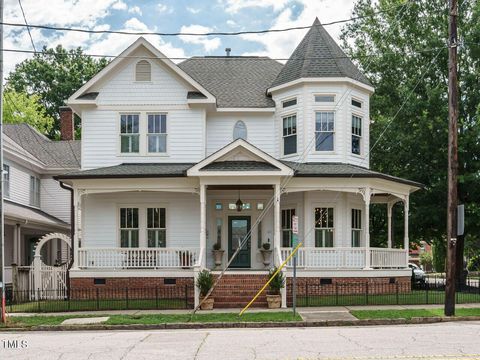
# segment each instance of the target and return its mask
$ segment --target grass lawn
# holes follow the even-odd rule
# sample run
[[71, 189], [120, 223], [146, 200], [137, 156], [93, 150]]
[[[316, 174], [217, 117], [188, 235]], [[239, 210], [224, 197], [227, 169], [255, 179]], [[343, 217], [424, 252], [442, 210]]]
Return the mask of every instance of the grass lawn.
[[[443, 316], [443, 309], [405, 309], [401, 310], [353, 310], [349, 312], [359, 319], [400, 319], [398, 318], [410, 319], [414, 317], [432, 317]], [[480, 308], [456, 308], [456, 316], [480, 316]]]
[[[247, 313], [240, 317], [237, 313], [227, 313], [197, 314], [192, 318], [190, 314], [160, 314], [138, 315], [114, 315], [104, 324], [113, 325], [144, 324], [181, 323], [191, 322], [200, 323], [206, 322], [210, 323], [219, 322], [276, 322], [301, 321], [302, 319], [299, 315], [293, 316], [293, 312], [256, 312], [252, 313]], [[72, 318], [89, 317], [93, 316], [83, 316], [67, 315], [65, 316], [50, 316], [10, 317], [8, 320], [8, 327], [29, 327], [41, 325], [60, 325], [64, 320]], [[107, 316], [105, 315], [95, 315], [95, 317], [100, 316]]]

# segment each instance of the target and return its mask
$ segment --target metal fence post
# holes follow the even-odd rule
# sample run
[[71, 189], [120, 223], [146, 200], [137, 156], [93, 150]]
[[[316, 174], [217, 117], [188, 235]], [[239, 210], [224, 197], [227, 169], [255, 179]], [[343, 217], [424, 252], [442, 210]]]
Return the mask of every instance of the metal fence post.
[[39, 313], [41, 311], [40, 298], [40, 289], [37, 289], [37, 303]]
[[370, 304], [369, 303], [369, 299], [368, 297], [369, 293], [369, 289], [368, 280], [365, 284], [365, 288], [366, 292], [365, 290], [366, 300], [366, 305]]
[[99, 288], [96, 288], [96, 309], [99, 310]]
[[338, 283], [335, 283], [335, 303], [338, 307], [339, 303], [339, 299], [338, 288]]
[[155, 308], [158, 309], [159, 307], [158, 289], [158, 287], [156, 287], [155, 290]]
[[308, 307], [310, 303], [309, 298], [309, 290], [308, 281], [306, 281], [305, 284], [305, 290], [306, 302], [306, 306]]
[[188, 309], [188, 284], [185, 284], [185, 309]]
[[129, 301], [128, 286], [125, 290], [126, 298], [126, 309], [129, 309]]
[[396, 304], [399, 305], [399, 284], [400, 283], [396, 282]]
[[426, 298], [426, 304], [429, 304], [428, 291], [429, 286], [427, 282], [425, 285], [425, 292], [426, 296], [425, 294]]

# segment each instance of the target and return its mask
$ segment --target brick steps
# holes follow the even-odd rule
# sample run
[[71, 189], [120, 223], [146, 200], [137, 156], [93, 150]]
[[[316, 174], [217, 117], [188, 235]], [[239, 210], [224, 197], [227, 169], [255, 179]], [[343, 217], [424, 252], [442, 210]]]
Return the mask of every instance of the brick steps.
[[[267, 281], [267, 277], [264, 275], [224, 275], [219, 284], [212, 294], [215, 300], [215, 308], [241, 308], [248, 304]], [[252, 306], [255, 307], [267, 307], [266, 294], [264, 291], [257, 299]]]

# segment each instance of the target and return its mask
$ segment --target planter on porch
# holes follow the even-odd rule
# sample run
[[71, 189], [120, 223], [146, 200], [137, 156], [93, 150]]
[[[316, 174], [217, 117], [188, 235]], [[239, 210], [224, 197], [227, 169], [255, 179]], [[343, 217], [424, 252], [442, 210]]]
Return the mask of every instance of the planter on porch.
[[281, 307], [281, 295], [277, 294], [267, 294], [266, 296], [269, 310], [270, 309], [277, 309]]
[[270, 282], [269, 285], [269, 294], [265, 297], [267, 298], [268, 308], [273, 309], [280, 308], [281, 304], [281, 297], [280, 292], [285, 286], [285, 274], [281, 271], [277, 272], [278, 269], [275, 267], [270, 270], [269, 275]]
[[221, 249], [221, 245], [219, 243], [215, 243], [213, 247], [213, 251], [212, 252], [214, 256], [214, 259], [215, 267], [219, 268], [222, 264], [222, 262], [224, 250]]
[[263, 261], [264, 266], [268, 268], [270, 265], [272, 261], [272, 256], [273, 250], [268, 249], [270, 250], [261, 249], [260, 251], [262, 255]]

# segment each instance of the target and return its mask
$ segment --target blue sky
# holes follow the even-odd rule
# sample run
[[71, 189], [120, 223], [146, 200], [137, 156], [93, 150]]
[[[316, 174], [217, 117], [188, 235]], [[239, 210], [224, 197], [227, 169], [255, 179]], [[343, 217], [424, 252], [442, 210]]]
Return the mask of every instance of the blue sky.
[[[169, 32], [195, 32], [257, 30], [311, 25], [317, 15], [321, 22], [350, 18], [355, 0], [156, 0], [40, 0], [22, 0], [27, 20], [31, 24], [98, 29]], [[197, 55], [222, 55], [226, 46], [232, 48], [232, 55], [263, 55], [275, 58], [287, 58], [306, 32], [301, 30], [284, 33], [275, 33], [260, 35], [193, 37], [170, 37], [148, 36], [147, 39], [160, 49], [168, 57], [187, 57]], [[95, 35], [32, 29], [32, 35], [36, 47], [62, 45], [68, 48], [82, 46], [87, 54], [117, 55], [137, 38], [133, 36], [111, 35]], [[32, 50], [32, 45], [26, 29], [6, 27], [5, 32], [4, 48]], [[5, 21], [24, 23], [17, 0], [5, 0]], [[18, 63], [30, 55], [7, 53], [5, 57], [5, 67], [6, 75]], [[336, 25], [326, 28], [337, 40], [341, 27]]]

